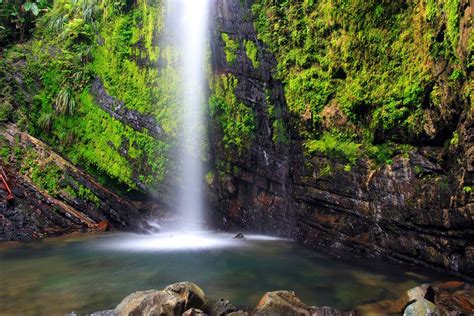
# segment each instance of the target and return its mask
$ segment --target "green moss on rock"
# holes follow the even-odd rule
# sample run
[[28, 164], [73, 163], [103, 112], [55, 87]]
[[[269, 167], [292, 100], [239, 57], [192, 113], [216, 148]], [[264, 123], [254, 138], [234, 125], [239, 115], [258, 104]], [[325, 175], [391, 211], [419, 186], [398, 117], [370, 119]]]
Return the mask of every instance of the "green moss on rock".
[[235, 95], [235, 89], [238, 83], [238, 79], [234, 76], [230, 74], [217, 77], [213, 93], [209, 99], [211, 116], [214, 121], [223, 134], [223, 138], [224, 148], [230, 152], [235, 151], [241, 155], [244, 151], [250, 147], [253, 141], [256, 121], [253, 109], [238, 100]]

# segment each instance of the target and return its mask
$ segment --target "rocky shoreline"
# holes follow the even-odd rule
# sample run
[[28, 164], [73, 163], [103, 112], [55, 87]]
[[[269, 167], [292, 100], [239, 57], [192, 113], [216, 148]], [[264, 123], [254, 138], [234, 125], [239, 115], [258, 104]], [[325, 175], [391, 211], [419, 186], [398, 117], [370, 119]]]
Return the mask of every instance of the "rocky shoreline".
[[[370, 314], [439, 315], [465, 315], [474, 313], [474, 286], [462, 282], [452, 281], [433, 285], [424, 284], [407, 291], [398, 299], [392, 301], [388, 300], [360, 306], [357, 310], [343, 311], [326, 306], [321, 307], [313, 306], [308, 306], [298, 298], [295, 292], [283, 290], [269, 292], [265, 293], [254, 309], [237, 307], [225, 299], [214, 299], [207, 296], [202, 289], [192, 282], [182, 282], [170, 285], [161, 290], [151, 290], [134, 292], [125, 298], [112, 310], [100, 311], [90, 315], [95, 316], [123, 316], [127, 315], [140, 316], [156, 315], [171, 316], [211, 316], [215, 315], [222, 316], [252, 316], [291, 315], [326, 316], [352, 316]], [[71, 312], [70, 316], [77, 315]]]

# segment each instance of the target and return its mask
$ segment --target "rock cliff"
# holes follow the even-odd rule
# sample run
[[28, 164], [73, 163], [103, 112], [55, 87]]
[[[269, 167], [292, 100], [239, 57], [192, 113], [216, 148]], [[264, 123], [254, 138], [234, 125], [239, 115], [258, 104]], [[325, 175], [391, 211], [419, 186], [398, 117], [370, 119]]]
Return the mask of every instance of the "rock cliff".
[[[255, 9], [252, 14], [252, 3], [233, 0], [218, 0], [216, 6], [212, 43], [214, 74], [237, 77], [234, 90], [237, 101], [251, 108], [255, 116], [255, 136], [241, 154], [228, 148], [223, 140], [225, 131], [217, 122], [212, 125], [211, 140], [215, 171], [209, 188], [218, 223], [226, 229], [244, 229], [295, 238], [303, 244], [347, 258], [347, 251], [367, 257], [380, 257], [428, 266], [473, 278], [474, 268], [474, 206], [471, 191], [473, 171], [473, 133], [472, 110], [467, 99], [458, 99], [449, 120], [438, 118], [434, 125], [449, 121], [454, 130], [456, 140], [429, 141], [427, 136], [422, 136], [405, 152], [393, 155], [389, 162], [375, 165], [368, 156], [357, 158], [351, 165], [342, 157], [319, 150], [309, 156], [299, 122], [305, 118], [297, 117], [288, 110], [285, 89], [289, 89], [286, 79], [277, 73], [277, 61], [261, 40], [255, 28]], [[473, 6], [463, 2], [459, 9], [464, 18], [460, 19], [460, 33], [470, 32], [472, 27], [469, 17]], [[449, 95], [472, 83], [472, 69], [468, 67], [466, 80], [454, 89], [452, 84], [446, 93]], [[283, 120], [290, 139], [275, 139], [279, 119]], [[447, 77], [452, 66], [444, 59], [445, 68], [431, 84], [449, 85], [438, 77]], [[332, 108], [332, 104], [329, 100], [321, 115], [327, 114], [329, 121], [335, 124], [339, 121]], [[257, 46], [258, 68], [249, 51], [248, 40]], [[460, 47], [461, 54], [469, 54], [466, 47]], [[354, 124], [346, 120], [342, 122], [342, 127]], [[441, 136], [442, 128], [432, 127]], [[453, 103], [446, 101], [440, 107], [447, 106]], [[433, 63], [434, 73], [439, 67]], [[266, 14], [276, 14], [269, 9]], [[440, 21], [438, 27], [444, 27]]]

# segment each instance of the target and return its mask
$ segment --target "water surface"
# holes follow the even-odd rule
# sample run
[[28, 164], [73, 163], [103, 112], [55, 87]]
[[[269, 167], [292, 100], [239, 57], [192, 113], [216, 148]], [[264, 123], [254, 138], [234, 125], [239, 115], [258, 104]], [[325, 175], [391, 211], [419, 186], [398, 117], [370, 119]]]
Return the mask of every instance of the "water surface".
[[442, 281], [444, 277], [405, 266], [400, 266], [374, 261], [362, 263], [349, 263], [329, 258], [302, 247], [291, 241], [253, 236], [246, 240], [235, 240], [228, 234], [205, 234], [192, 240], [195, 245], [187, 247], [188, 239], [178, 234], [169, 234], [154, 236], [142, 236], [130, 234], [110, 234], [106, 235], [82, 235], [48, 239], [40, 242], [4, 244], [0, 249], [0, 314], [62, 314], [73, 311], [83, 313], [113, 308], [128, 294], [136, 290], [159, 289], [176, 282], [189, 281], [197, 283], [208, 296], [229, 299], [234, 305], [255, 306], [259, 299], [266, 291], [283, 289], [292, 290], [308, 305], [326, 305], [347, 309], [378, 300], [396, 298], [405, 290], [424, 282]]

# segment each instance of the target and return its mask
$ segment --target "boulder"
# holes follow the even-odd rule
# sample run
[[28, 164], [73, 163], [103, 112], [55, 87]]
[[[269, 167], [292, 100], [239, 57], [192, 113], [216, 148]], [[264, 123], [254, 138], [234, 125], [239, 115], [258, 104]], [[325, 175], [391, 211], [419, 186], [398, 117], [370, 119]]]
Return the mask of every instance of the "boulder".
[[294, 316], [306, 315], [310, 316], [309, 308], [296, 296], [294, 292], [290, 291], [277, 291], [273, 292], [267, 292], [261, 299], [254, 311], [253, 315], [257, 316], [286, 315], [291, 316], [296, 315]]
[[128, 315], [140, 316], [157, 315], [170, 316], [181, 315], [185, 310], [185, 300], [176, 293], [171, 291], [163, 291], [150, 290], [146, 291], [141, 291], [133, 293], [128, 296], [115, 308], [114, 313], [120, 316], [130, 316]]
[[420, 298], [406, 307], [403, 313], [404, 316], [427, 316], [432, 315], [435, 311], [436, 305], [426, 299]]
[[173, 293], [179, 297], [184, 303], [185, 310], [192, 308], [200, 309], [206, 311], [208, 310], [208, 300], [205, 295], [202, 289], [195, 284], [190, 282], [182, 282], [173, 284], [166, 287], [164, 291], [166, 292]]
[[424, 315], [423, 313], [427, 311], [442, 315], [474, 314], [474, 289], [469, 285], [459, 281], [452, 281], [448, 282], [430, 285], [424, 284], [406, 291], [398, 300], [386, 300], [372, 304], [368, 304], [358, 307], [365, 313], [396, 314], [403, 313], [407, 315]]
[[222, 298], [218, 300], [212, 300], [209, 304], [209, 313], [212, 315], [221, 316], [225, 315], [229, 315], [230, 313], [238, 311], [238, 309], [227, 300]]

